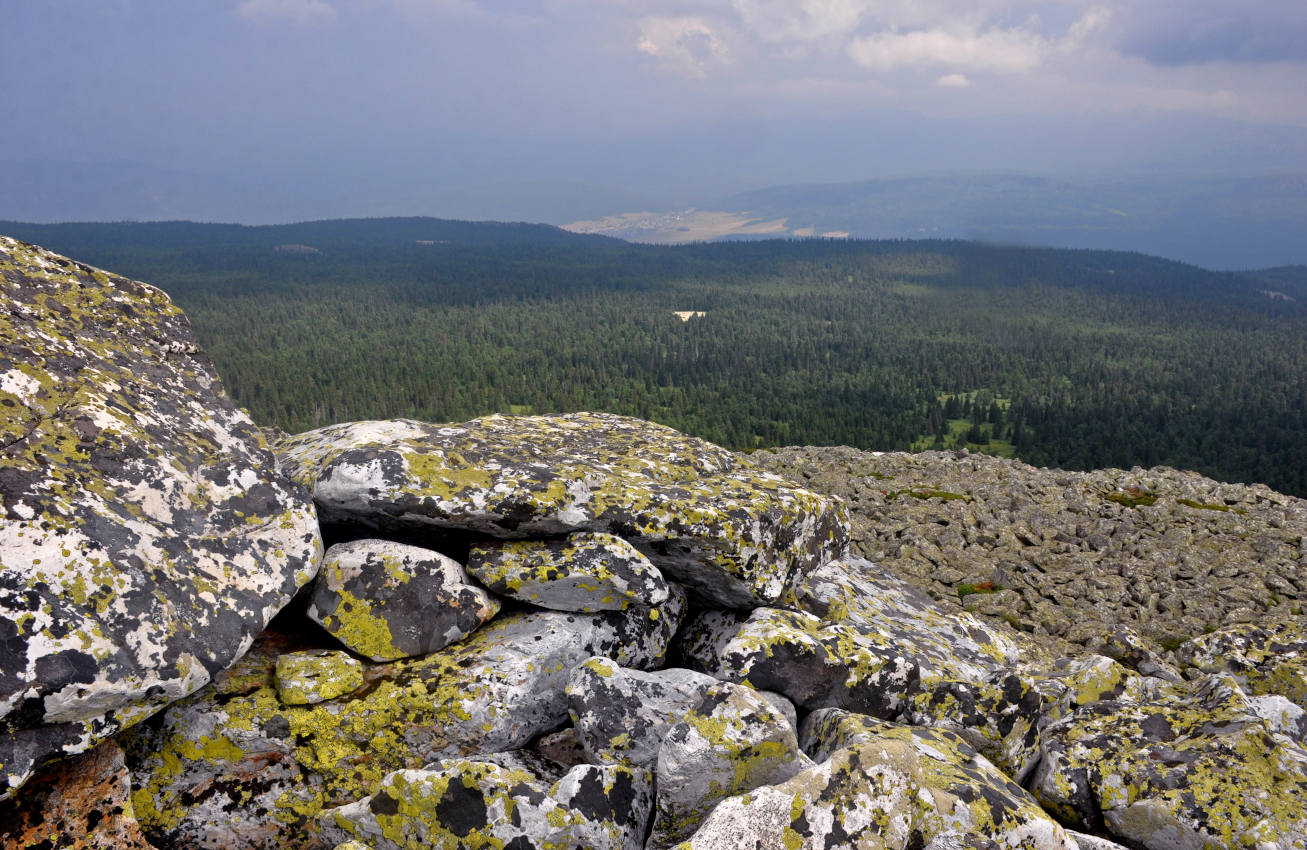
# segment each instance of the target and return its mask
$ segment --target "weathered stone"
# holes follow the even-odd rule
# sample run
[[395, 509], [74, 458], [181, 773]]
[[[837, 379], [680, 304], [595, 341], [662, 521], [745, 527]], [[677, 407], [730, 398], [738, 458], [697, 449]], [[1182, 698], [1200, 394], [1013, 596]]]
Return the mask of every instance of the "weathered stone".
[[[956, 734], [945, 730], [903, 726], [836, 709], [825, 709], [810, 714], [803, 724], [802, 743], [805, 751], [819, 763], [848, 748], [858, 748], [865, 760], [873, 751], [865, 747], [896, 743], [908, 745], [915, 756], [916, 770], [905, 770], [914, 786], [913, 830], [923, 844], [951, 835], [976, 835], [998, 847], [1023, 847], [1031, 850], [1076, 849], [1076, 843], [1042, 810], [1028, 792], [1015, 783]], [[896, 759], [899, 765], [907, 766], [911, 763]]]
[[1235, 681], [1227, 675], [1210, 678], [1194, 695], [1172, 695], [1134, 705], [1101, 700], [1043, 729], [1041, 735], [1042, 758], [1031, 777], [1030, 788], [1043, 805], [1062, 820], [1098, 832], [1105, 828], [1129, 845], [1151, 848], [1256, 848], [1260, 850], [1302, 850], [1307, 834], [1307, 748], [1274, 730], [1256, 714]]
[[896, 654], [892, 648], [866, 645], [857, 630], [842, 623], [824, 627], [820, 619], [808, 613], [758, 607], [746, 617], [733, 612], [706, 610], [691, 620], [679, 636], [681, 653], [688, 661], [716, 678], [745, 684], [752, 688], [779, 692], [804, 709], [836, 706], [888, 718], [898, 714], [906, 694], [914, 688], [920, 677], [919, 669], [909, 658]]
[[11, 799], [0, 803], [0, 849], [45, 848], [64, 850], [150, 850], [133, 813], [130, 798], [130, 778], [120, 748], [111, 740], [105, 740], [91, 751], [43, 768]]
[[428, 549], [382, 540], [364, 539], [333, 545], [326, 553], [312, 593], [308, 615], [349, 648], [376, 661], [389, 661], [436, 651], [471, 633], [498, 612], [500, 604], [483, 589], [471, 585], [462, 567], [452, 559]]
[[701, 701], [707, 689], [718, 684], [718, 680], [695, 671], [673, 668], [647, 673], [626, 669], [605, 658], [592, 658], [574, 668], [567, 689], [569, 711], [588, 760], [595, 763], [620, 763], [653, 769], [656, 764], [659, 747], [668, 730]]
[[812, 764], [799, 748], [795, 731], [782, 714], [751, 689], [722, 682], [708, 689], [699, 704], [683, 715], [682, 719], [667, 732], [658, 751], [656, 773], [658, 791], [649, 843], [652, 847], [668, 847], [690, 836], [720, 800], [763, 786], [783, 782]]
[[374, 795], [348, 805], [324, 811], [317, 819], [326, 840], [361, 839], [377, 850], [401, 850], [418, 847], [442, 848], [487, 847], [522, 848], [592, 848], [596, 850], [641, 850], [651, 797], [649, 771], [616, 765], [579, 765], [549, 786], [527, 771], [468, 759], [450, 759], [423, 770], [403, 770], [386, 775]]
[[1148, 646], [1135, 631], [1125, 626], [1117, 626], [1103, 636], [1100, 641], [1089, 647], [1092, 651], [1110, 658], [1143, 675], [1159, 678], [1175, 683], [1182, 681], [1179, 671]]
[[[157, 727], [134, 743], [135, 808], [148, 835], [169, 846], [212, 846], [232, 850], [314, 844], [304, 835], [304, 824], [324, 807], [356, 802], [391, 771], [423, 766], [439, 759], [515, 750], [568, 722], [566, 688], [572, 668], [593, 656], [605, 656], [631, 668], [659, 665], [683, 615], [684, 594], [671, 585], [668, 602], [657, 608], [587, 615], [542, 611], [501, 615], [463, 641], [424, 657], [365, 667], [366, 688], [346, 697], [312, 706], [283, 706], [272, 685], [274, 658], [265, 659], [261, 674], [252, 668], [229, 684], [234, 693], [211, 688], [166, 711]], [[249, 821], [241, 833], [211, 827], [213, 820], [230, 809]], [[195, 843], [213, 832], [215, 844]]]
[[1232, 626], [1192, 639], [1179, 647], [1175, 652], [1182, 664], [1210, 673], [1229, 672], [1253, 694], [1283, 696], [1307, 708], [1307, 618], [1293, 617], [1280, 622], [1257, 626], [1245, 624]]
[[344, 652], [328, 650], [312, 650], [281, 655], [276, 661], [275, 684], [278, 697], [284, 705], [307, 705], [335, 699], [358, 689], [364, 684], [363, 664]]
[[208, 359], [197, 348], [186, 320], [161, 291], [0, 236], [0, 288], [6, 307], [0, 314], [0, 647], [0, 799], [22, 784], [35, 766], [53, 757], [76, 753], [197, 689], [241, 654], [271, 618], [316, 571], [321, 546], [312, 506], [303, 490], [281, 474], [258, 430], [226, 397]]
[[653, 563], [704, 598], [728, 607], [747, 607], [777, 599], [793, 572], [810, 569], [843, 553], [847, 543], [847, 516], [838, 504], [759, 471], [726, 450], [651, 423], [608, 414], [569, 414], [537, 417], [492, 416], [457, 425], [434, 425], [405, 420], [340, 424], [292, 437], [281, 444], [299, 481], [311, 486], [324, 522], [344, 521], [391, 529], [450, 528], [515, 539], [585, 531], [608, 531], [634, 543]]
[[639, 550], [623, 539], [608, 533], [575, 533], [562, 540], [536, 541], [517, 541], [473, 547], [468, 555], [467, 571], [495, 593], [550, 609], [591, 613], [603, 610], [623, 610], [632, 605], [650, 606], [659, 604], [667, 598], [667, 585], [662, 575]]

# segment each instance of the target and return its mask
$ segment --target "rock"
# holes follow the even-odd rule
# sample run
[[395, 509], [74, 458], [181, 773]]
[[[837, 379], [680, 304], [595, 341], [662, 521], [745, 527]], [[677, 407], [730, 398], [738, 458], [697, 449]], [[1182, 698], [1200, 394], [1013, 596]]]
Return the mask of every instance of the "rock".
[[284, 654], [277, 658], [275, 673], [275, 686], [278, 698], [285, 705], [310, 705], [338, 698], [362, 687], [364, 680], [362, 663], [342, 651], [317, 650]]
[[701, 702], [706, 691], [719, 683], [715, 678], [689, 670], [672, 668], [646, 673], [621, 667], [607, 658], [591, 658], [574, 668], [567, 689], [569, 712], [588, 761], [601, 764], [617, 763], [654, 769], [659, 748], [668, 730], [690, 710]]
[[579, 765], [551, 785], [542, 784], [530, 772], [467, 759], [450, 759], [423, 770], [403, 770], [386, 775], [375, 794], [358, 802], [323, 812], [317, 820], [327, 841], [362, 840], [376, 850], [401, 850], [414, 847], [593, 848], [597, 850], [641, 850], [651, 797], [649, 771], [616, 765]]
[[111, 740], [105, 740], [90, 751], [45, 768], [35, 776], [11, 799], [0, 803], [0, 846], [9, 850], [24, 848], [58, 848], [62, 850], [151, 850], [132, 812], [130, 797], [130, 780], [121, 749]]
[[77, 753], [201, 687], [248, 648], [253, 638], [316, 570], [321, 547], [313, 509], [304, 490], [282, 475], [258, 430], [227, 398], [208, 358], [198, 351], [185, 317], [160, 291], [0, 236], [0, 286], [7, 309], [0, 313], [0, 647], [0, 799], [22, 785], [35, 766], [62, 755]]
[[659, 569], [685, 584], [701, 597], [727, 607], [746, 607], [775, 601], [794, 572], [807, 570], [843, 553], [848, 541], [846, 515], [838, 504], [762, 472], [723, 449], [654, 424], [608, 414], [571, 414], [535, 417], [490, 416], [458, 425], [432, 425], [406, 420], [341, 424], [291, 437], [280, 443], [298, 480], [311, 487], [324, 522], [349, 522], [390, 530], [453, 529], [515, 540], [589, 530], [609, 532], [633, 542]]
[[[365, 688], [346, 697], [315, 705], [282, 705], [272, 685], [275, 658], [246, 662], [251, 669], [228, 684], [236, 693], [223, 693], [215, 686], [166, 711], [148, 737], [141, 734], [132, 747], [137, 815], [153, 840], [171, 846], [220, 846], [227, 850], [280, 847], [300, 835], [306, 822], [324, 807], [357, 802], [390, 772], [423, 766], [439, 759], [515, 750], [564, 725], [569, 719], [565, 689], [573, 667], [594, 656], [606, 656], [625, 666], [647, 667], [659, 665], [684, 612], [684, 594], [673, 586], [663, 607], [586, 615], [539, 611], [501, 615], [459, 643], [420, 658], [365, 666]], [[229, 811], [249, 820], [239, 831], [212, 828], [214, 817], [232, 821]], [[203, 835], [213, 835], [214, 844], [195, 844]]]
[[1179, 671], [1148, 646], [1135, 631], [1125, 626], [1118, 626], [1102, 637], [1100, 641], [1089, 647], [1092, 651], [1112, 659], [1144, 675], [1158, 678], [1174, 683], [1183, 681]]
[[1307, 618], [1293, 617], [1279, 623], [1255, 626], [1249, 624], [1235, 625], [1190, 640], [1175, 650], [1182, 664], [1207, 673], [1229, 672], [1252, 694], [1283, 696], [1307, 708]]
[[820, 619], [808, 613], [758, 607], [746, 617], [736, 613], [711, 610], [696, 615], [679, 635], [680, 653], [693, 665], [719, 679], [741, 683], [755, 689], [779, 692], [804, 710], [835, 706], [885, 717], [895, 716], [921, 676], [913, 661], [886, 648], [864, 645], [857, 630], [842, 623], [824, 627]]
[[1016, 784], [956, 734], [945, 730], [902, 726], [835, 709], [825, 709], [809, 715], [802, 729], [802, 747], [814, 760], [824, 761], [843, 748], [870, 744], [898, 742], [910, 745], [917, 758], [918, 810], [914, 819], [922, 840], [928, 842], [948, 834], [977, 835], [1000, 846], [1043, 848], [1063, 847], [1074, 850], [1075, 845], [1025, 790]]
[[1254, 710], [1236, 682], [1229, 675], [1209, 678], [1193, 695], [1169, 695], [1136, 704], [1100, 701], [1044, 728], [1041, 734], [1041, 758], [1029, 785], [1036, 798], [1062, 821], [1096, 832], [1105, 829], [1128, 845], [1152, 848], [1190, 847], [1253, 848], [1260, 850], [1301, 849], [1307, 832], [1307, 748], [1271, 728]]
[[658, 752], [656, 772], [657, 792], [654, 821], [649, 839], [650, 847], [669, 847], [690, 836], [720, 800], [763, 786], [783, 782], [812, 764], [799, 749], [795, 731], [782, 714], [751, 689], [722, 682], [708, 689], [700, 702], [666, 733]]
[[472, 586], [461, 565], [433, 550], [381, 540], [367, 539], [332, 545], [324, 557], [321, 570], [314, 584], [308, 615], [353, 651], [379, 662], [427, 654], [465, 637], [497, 613], [500, 604], [479, 587]]
[[554, 610], [592, 613], [603, 610], [623, 610], [632, 605], [654, 606], [666, 600], [667, 587], [662, 575], [639, 550], [623, 539], [610, 534], [581, 532], [561, 540], [539, 541], [518, 541], [473, 547], [469, 553], [467, 567], [469, 573], [495, 593]]

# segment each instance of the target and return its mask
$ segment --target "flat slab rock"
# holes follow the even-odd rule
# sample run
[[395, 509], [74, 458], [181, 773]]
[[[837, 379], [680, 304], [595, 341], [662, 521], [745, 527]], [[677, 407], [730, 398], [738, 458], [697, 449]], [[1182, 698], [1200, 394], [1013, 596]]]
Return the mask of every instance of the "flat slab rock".
[[405, 420], [358, 422], [331, 426], [290, 437], [279, 446], [298, 481], [311, 487], [323, 521], [355, 523], [390, 531], [453, 529], [512, 539], [589, 531], [607, 531], [633, 542], [658, 567], [716, 606], [750, 607], [776, 600], [795, 571], [811, 569], [844, 552], [848, 544], [847, 517], [837, 501], [821, 497], [752, 466], [750, 462], [714, 445], [649, 422], [609, 414], [579, 413], [536, 417], [491, 416], [461, 424], [437, 425]]
[[197, 349], [185, 316], [160, 291], [6, 237], [0, 239], [0, 579], [0, 799], [24, 783], [35, 766], [56, 757], [76, 753], [197, 689], [243, 653], [264, 626], [316, 569], [322, 546], [308, 492], [281, 474], [258, 429], [228, 400], [208, 358]]

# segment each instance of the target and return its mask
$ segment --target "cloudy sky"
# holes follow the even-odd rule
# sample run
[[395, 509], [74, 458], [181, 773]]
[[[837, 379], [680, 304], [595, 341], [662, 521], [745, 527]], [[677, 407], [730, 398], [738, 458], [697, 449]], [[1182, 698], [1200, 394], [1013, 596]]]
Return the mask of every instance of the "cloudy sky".
[[1299, 0], [1076, 0], [1031, 3], [1002, 0], [108, 0], [0, 0], [0, 112], [5, 116], [0, 161], [37, 169], [65, 163], [129, 163], [147, 173], [161, 169], [238, 185], [298, 183], [322, 195], [334, 186], [340, 203], [373, 193], [355, 212], [442, 212], [436, 198], [493, 198], [494, 186], [572, 182], [630, 194], [630, 203], [691, 190], [734, 191], [781, 182], [846, 179], [934, 169], [1075, 169], [1152, 168], [1173, 150], [1191, 156], [1196, 167], [1291, 168], [1307, 136], [1307, 4]]

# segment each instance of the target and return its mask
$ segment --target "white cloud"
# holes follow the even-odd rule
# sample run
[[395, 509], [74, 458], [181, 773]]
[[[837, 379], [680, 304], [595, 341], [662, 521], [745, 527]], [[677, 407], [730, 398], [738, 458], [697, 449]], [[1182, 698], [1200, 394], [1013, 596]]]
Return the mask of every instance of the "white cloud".
[[745, 27], [756, 34], [760, 41], [767, 43], [790, 42], [807, 42], [844, 37], [855, 31], [867, 13], [869, 4], [864, 0], [769, 0], [732, 0], [732, 7]]
[[936, 81], [936, 86], [947, 88], [965, 88], [970, 87], [974, 84], [964, 74], [954, 73], [939, 77]]
[[1027, 71], [1039, 65], [1052, 48], [1050, 42], [1033, 30], [1023, 28], [975, 30], [961, 28], [954, 30], [936, 29], [901, 32], [891, 30], [852, 40], [847, 47], [848, 55], [858, 64], [869, 69], [886, 72], [906, 67], [948, 67], [1007, 73]]
[[253, 21], [286, 21], [303, 25], [312, 25], [328, 23], [334, 20], [336, 16], [335, 8], [323, 0], [242, 0], [238, 7], [239, 15]]
[[639, 20], [640, 34], [635, 47], [639, 52], [654, 58], [663, 66], [688, 77], [704, 78], [711, 66], [725, 64], [730, 61], [726, 43], [703, 17], [696, 16], [677, 16], [673, 17], [650, 17]]

